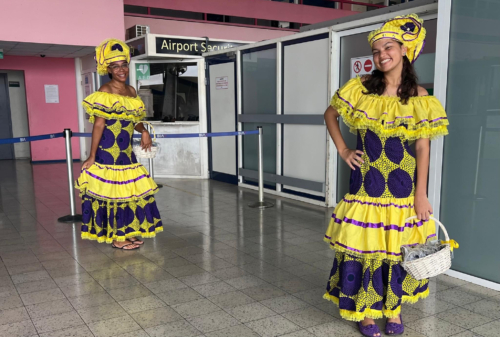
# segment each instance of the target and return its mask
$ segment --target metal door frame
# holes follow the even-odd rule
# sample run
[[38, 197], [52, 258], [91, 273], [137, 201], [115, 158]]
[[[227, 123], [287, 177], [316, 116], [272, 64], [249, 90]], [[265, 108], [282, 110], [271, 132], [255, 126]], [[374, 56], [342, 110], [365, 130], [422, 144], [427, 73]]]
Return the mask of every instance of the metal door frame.
[[[13, 137], [11, 109], [10, 102], [10, 97], [8, 79], [8, 74], [6, 73], [0, 73], [0, 80], [4, 79], [3, 80], [5, 87], [6, 100], [5, 105], [7, 112], [8, 123], [9, 129], [9, 134], [5, 135], [2, 135], [2, 138], [11, 138]], [[16, 160], [15, 156], [14, 145], [12, 144], [4, 144], [5, 148], [11, 149], [10, 150], [11, 158], [9, 159], [3, 159], [6, 160]]]
[[[234, 54], [225, 54], [205, 57], [206, 95], [207, 123], [207, 132], [212, 132], [211, 113], [210, 81], [210, 66], [214, 65], [232, 63], [234, 64], [234, 75], [235, 115], [235, 126], [234, 124], [235, 131], [238, 131], [238, 82], [238, 58], [235, 52]], [[208, 167], [210, 179], [225, 182], [232, 184], [237, 185], [239, 181], [238, 170], [239, 146], [241, 136], [234, 136], [236, 156], [235, 169], [236, 174], [234, 176], [218, 172], [216, 177], [214, 174], [212, 152], [212, 138], [208, 138]]]

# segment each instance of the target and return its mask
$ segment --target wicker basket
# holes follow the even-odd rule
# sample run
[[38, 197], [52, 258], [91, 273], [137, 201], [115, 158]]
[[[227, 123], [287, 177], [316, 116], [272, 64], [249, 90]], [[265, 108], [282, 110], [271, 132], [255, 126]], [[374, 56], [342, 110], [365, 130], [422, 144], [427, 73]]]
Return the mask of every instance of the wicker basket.
[[148, 125], [149, 125], [150, 129], [153, 134], [153, 143], [150, 149], [150, 151], [148, 150], [144, 150], [140, 144], [140, 142], [137, 142], [133, 144], [133, 150], [137, 158], [144, 158], [148, 159], [157, 157], [156, 156], [157, 152], [159, 152], [159, 145], [156, 141], [156, 136], [154, 128], [151, 124], [145, 121], [141, 122]]
[[[413, 277], [417, 280], [425, 279], [439, 275], [451, 268], [451, 250], [449, 244], [445, 244], [441, 250], [433, 254], [412, 261], [402, 262], [403, 268]], [[440, 227], [444, 234], [447, 242], [451, 242], [446, 229], [442, 223], [433, 217], [431, 217]], [[417, 215], [407, 219], [406, 222], [410, 220], [417, 219]]]

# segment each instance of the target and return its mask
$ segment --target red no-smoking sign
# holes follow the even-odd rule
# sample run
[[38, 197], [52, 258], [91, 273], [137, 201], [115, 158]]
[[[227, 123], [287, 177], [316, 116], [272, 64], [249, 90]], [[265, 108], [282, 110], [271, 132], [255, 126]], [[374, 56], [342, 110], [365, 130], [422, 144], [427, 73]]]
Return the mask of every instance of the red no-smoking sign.
[[364, 63], [364, 68], [365, 72], [371, 72], [372, 68], [373, 68], [373, 64], [371, 60], [369, 59], [367, 59]]
[[360, 61], [356, 61], [354, 64], [353, 69], [356, 74], [357, 74], [358, 72], [359, 74], [362, 69], [362, 65]]
[[351, 59], [351, 69], [350, 73], [352, 79], [353, 78], [357, 76], [362, 76], [367, 74], [371, 74], [375, 67], [373, 60], [371, 55], [368, 56], [352, 58]]

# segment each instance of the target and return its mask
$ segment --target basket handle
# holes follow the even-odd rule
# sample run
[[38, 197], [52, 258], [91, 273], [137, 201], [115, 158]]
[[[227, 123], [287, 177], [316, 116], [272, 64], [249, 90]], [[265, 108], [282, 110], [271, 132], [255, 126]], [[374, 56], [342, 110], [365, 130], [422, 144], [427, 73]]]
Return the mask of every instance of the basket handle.
[[153, 131], [153, 137], [154, 135], [153, 141], [156, 141], [156, 135], [155, 130], [152, 124], [146, 121], [142, 121], [141, 123], [143, 123], [144, 125], [144, 123], [150, 126], [152, 133]]
[[[445, 236], [446, 241], [450, 242], [450, 239], [448, 235], [448, 233], [444, 225], [438, 220], [432, 216], [430, 216], [430, 219], [433, 220], [439, 225]], [[418, 216], [411, 216], [405, 220], [405, 223], [411, 220], [418, 219]]]

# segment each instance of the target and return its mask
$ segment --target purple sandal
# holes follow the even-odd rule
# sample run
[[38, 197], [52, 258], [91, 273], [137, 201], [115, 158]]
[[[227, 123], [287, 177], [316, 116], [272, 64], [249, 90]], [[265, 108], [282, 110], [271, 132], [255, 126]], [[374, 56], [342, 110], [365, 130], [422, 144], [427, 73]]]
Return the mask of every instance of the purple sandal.
[[373, 337], [378, 333], [380, 337], [381, 335], [380, 330], [378, 326], [375, 324], [373, 324], [365, 326], [361, 323], [363, 322], [358, 322], [358, 326], [359, 330], [363, 336], [368, 337]]
[[388, 322], [386, 323], [385, 332], [386, 335], [392, 335], [390, 336], [396, 335], [400, 335], [404, 333], [404, 327], [402, 319], [402, 317], [400, 314], [399, 318], [400, 317], [401, 322], [400, 324], [391, 322]]

